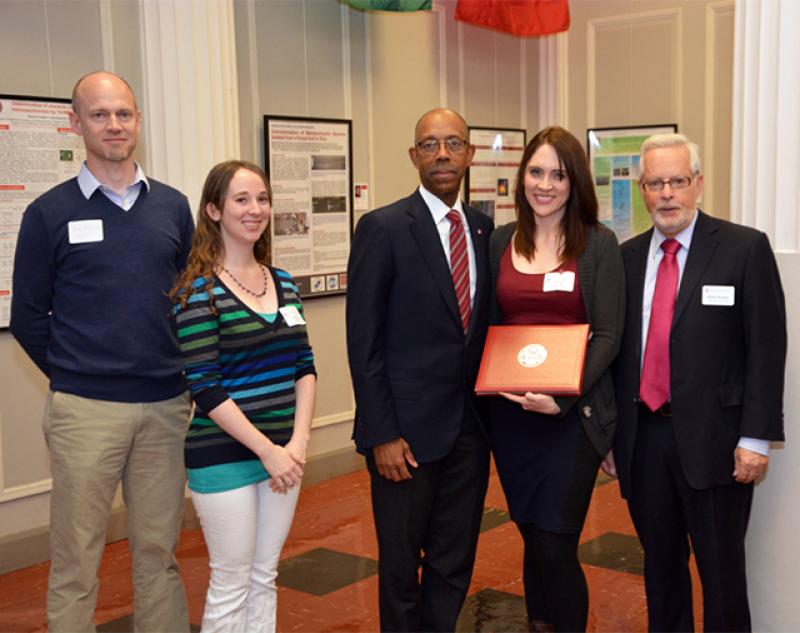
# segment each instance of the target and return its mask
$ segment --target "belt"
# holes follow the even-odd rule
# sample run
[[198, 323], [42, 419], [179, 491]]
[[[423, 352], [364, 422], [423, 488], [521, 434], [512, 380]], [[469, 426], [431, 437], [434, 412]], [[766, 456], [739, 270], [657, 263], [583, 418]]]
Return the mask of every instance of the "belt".
[[654, 415], [659, 415], [663, 417], [671, 417], [673, 414], [672, 409], [671, 402], [667, 402], [659, 407], [653, 412], [643, 401], [639, 401], [640, 407], [642, 407], [647, 414]]

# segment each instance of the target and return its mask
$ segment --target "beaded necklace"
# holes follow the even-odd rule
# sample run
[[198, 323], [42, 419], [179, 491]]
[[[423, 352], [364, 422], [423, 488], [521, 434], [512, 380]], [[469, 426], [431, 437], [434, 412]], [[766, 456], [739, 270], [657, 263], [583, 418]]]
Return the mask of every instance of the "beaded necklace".
[[221, 266], [222, 269], [240, 289], [257, 298], [265, 297], [268, 287], [268, 276], [266, 267], [259, 265], [259, 266], [262, 271], [264, 279], [264, 285], [263, 290], [259, 293], [254, 292], [241, 283], [231, 272], [227, 267]]

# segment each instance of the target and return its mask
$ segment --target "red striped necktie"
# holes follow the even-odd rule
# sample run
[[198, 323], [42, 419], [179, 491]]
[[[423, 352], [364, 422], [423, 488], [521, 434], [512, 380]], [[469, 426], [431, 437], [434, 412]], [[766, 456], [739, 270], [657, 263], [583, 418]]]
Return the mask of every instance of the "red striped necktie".
[[652, 302], [640, 384], [640, 398], [654, 412], [670, 399], [670, 366], [669, 339], [678, 285], [679, 273], [676, 255], [681, 246], [675, 239], [665, 239], [660, 246], [664, 252], [658, 268]]
[[463, 328], [466, 333], [468, 328], [471, 314], [469, 261], [468, 257], [466, 237], [461, 217], [457, 211], [451, 210], [445, 216], [450, 222], [449, 244], [450, 248], [450, 267]]

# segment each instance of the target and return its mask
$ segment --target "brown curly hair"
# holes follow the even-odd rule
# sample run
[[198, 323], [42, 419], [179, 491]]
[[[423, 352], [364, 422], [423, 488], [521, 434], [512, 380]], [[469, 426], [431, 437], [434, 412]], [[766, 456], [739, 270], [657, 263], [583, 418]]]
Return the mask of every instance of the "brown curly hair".
[[[212, 291], [214, 284], [214, 274], [224, 258], [224, 248], [219, 221], [212, 220], [205, 210], [210, 203], [223, 212], [224, 202], [231, 180], [240, 169], [245, 169], [258, 175], [264, 182], [270, 204], [272, 203], [272, 191], [266, 174], [260, 167], [250, 162], [239, 160], [230, 160], [218, 164], [211, 169], [205, 181], [197, 216], [197, 223], [186, 268], [178, 278], [168, 295], [172, 304], [185, 308], [192, 291], [193, 284], [199, 277], [206, 280], [205, 290], [209, 296], [209, 302], [212, 313], [216, 314], [212, 296]], [[270, 231], [266, 229], [254, 246], [254, 254], [257, 261], [264, 265], [269, 265], [270, 243]]]

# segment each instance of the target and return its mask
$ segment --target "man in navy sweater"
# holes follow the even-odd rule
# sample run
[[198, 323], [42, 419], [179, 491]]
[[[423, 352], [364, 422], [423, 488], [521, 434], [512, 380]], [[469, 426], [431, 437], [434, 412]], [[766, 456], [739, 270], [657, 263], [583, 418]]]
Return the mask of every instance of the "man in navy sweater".
[[51, 565], [47, 603], [49, 631], [94, 631], [93, 616], [98, 586], [97, 572], [103, 553], [105, 531], [117, 485], [121, 482], [128, 513], [128, 536], [132, 555], [135, 607], [134, 626], [137, 631], [188, 631], [186, 600], [175, 556], [183, 505], [184, 475], [182, 449], [190, 412], [178, 348], [167, 317], [170, 308], [166, 294], [186, 262], [194, 226], [186, 198], [177, 191], [146, 177], [133, 158], [142, 120], [132, 90], [124, 79], [108, 72], [94, 72], [80, 79], [73, 90], [71, 126], [84, 140], [87, 156], [79, 175], [41, 195], [26, 209], [17, 241], [10, 330], [31, 359], [50, 379], [43, 425], [51, 460], [53, 487], [51, 497]]

